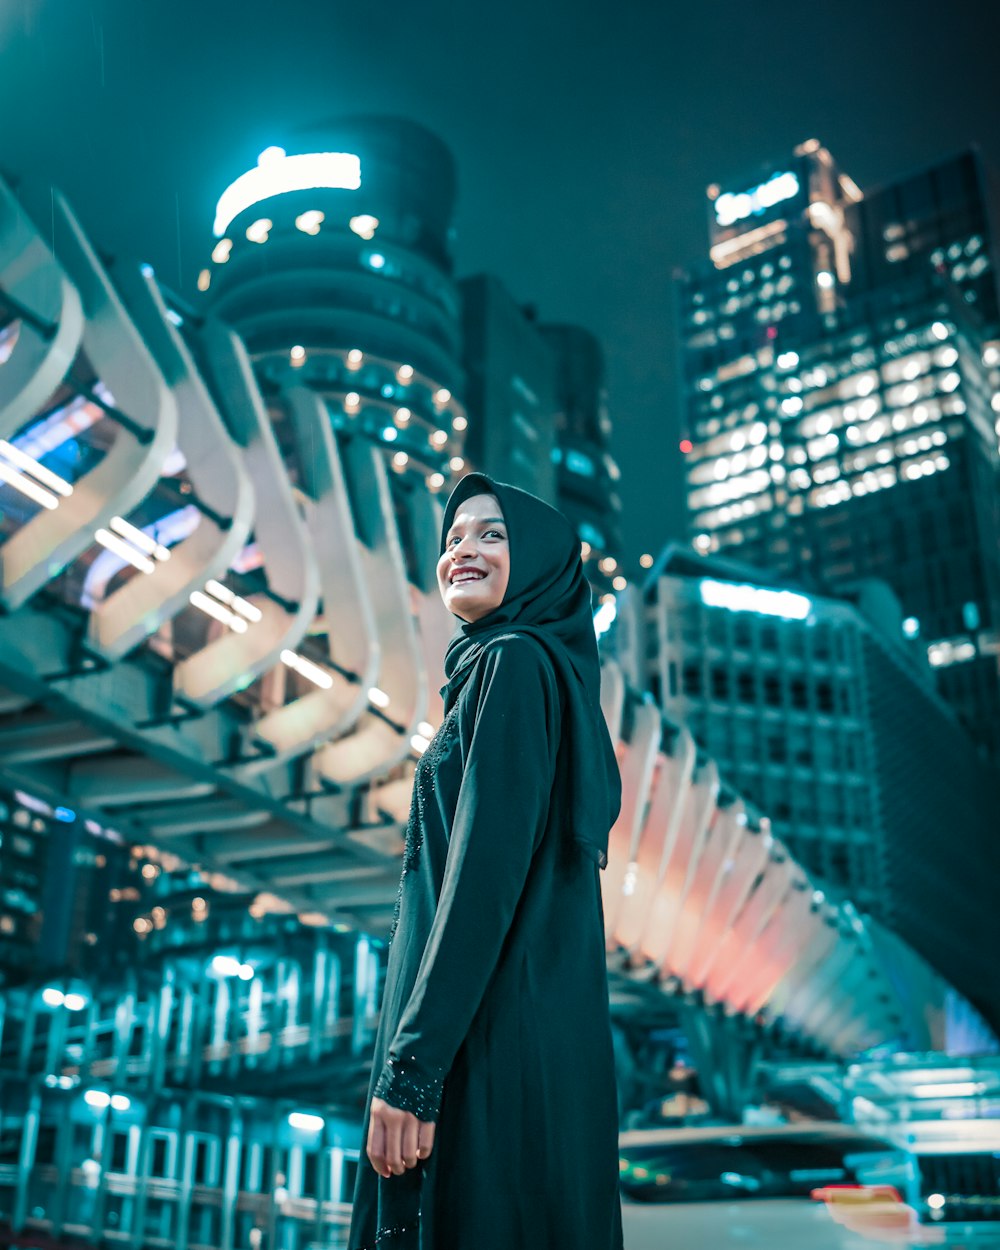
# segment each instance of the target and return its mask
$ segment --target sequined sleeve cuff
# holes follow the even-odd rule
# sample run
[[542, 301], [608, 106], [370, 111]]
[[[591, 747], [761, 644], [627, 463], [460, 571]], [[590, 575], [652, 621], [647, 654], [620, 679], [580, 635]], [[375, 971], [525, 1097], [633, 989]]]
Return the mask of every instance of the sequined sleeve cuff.
[[436, 1122], [439, 1112], [443, 1087], [443, 1075], [430, 1074], [411, 1058], [398, 1059], [390, 1055], [385, 1064], [373, 1091], [374, 1095], [394, 1107], [413, 1113], [420, 1120], [426, 1122]]

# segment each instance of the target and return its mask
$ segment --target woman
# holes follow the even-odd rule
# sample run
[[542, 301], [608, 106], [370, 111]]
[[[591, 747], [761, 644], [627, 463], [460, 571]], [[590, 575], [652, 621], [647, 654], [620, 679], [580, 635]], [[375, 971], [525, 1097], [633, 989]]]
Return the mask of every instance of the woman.
[[590, 599], [576, 535], [561, 513], [517, 488], [471, 473], [459, 482], [445, 508], [437, 575], [444, 603], [461, 623], [445, 654], [445, 720], [418, 764], [364, 1130], [367, 1156], [359, 1165], [348, 1250], [621, 1250], [616, 1091], [609, 1014], [599, 869], [606, 863], [608, 833], [620, 806], [620, 776], [599, 703], [600, 672]]

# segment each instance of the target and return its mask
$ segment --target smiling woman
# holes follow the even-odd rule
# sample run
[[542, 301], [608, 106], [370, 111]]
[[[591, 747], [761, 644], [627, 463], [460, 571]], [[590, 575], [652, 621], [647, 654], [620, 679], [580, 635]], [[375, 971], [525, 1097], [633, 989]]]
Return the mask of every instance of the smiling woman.
[[471, 496], [462, 504], [446, 536], [445, 547], [438, 561], [437, 572], [439, 587], [445, 605], [457, 616], [467, 622], [477, 621], [502, 603], [509, 582], [510, 556], [506, 525], [497, 498], [489, 493]]
[[599, 703], [600, 673], [589, 586], [583, 572], [578, 538], [564, 516], [529, 493], [472, 473], [456, 486], [445, 510], [437, 572], [442, 598], [459, 623], [445, 658], [445, 719], [417, 766], [364, 1129], [368, 1160], [358, 1172], [348, 1250], [521, 1250], [622, 1250], [617, 1143], [617, 1101], [609, 1013], [600, 877], [620, 799], [619, 771]]

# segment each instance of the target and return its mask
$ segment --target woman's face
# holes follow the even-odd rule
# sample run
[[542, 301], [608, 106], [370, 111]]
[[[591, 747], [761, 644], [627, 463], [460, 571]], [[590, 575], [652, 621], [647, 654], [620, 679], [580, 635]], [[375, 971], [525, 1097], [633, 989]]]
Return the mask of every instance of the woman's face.
[[469, 623], [477, 621], [502, 603], [509, 582], [510, 560], [508, 534], [497, 498], [489, 494], [477, 494], [460, 504], [446, 538], [444, 551], [436, 565], [439, 589], [446, 607], [454, 614]]

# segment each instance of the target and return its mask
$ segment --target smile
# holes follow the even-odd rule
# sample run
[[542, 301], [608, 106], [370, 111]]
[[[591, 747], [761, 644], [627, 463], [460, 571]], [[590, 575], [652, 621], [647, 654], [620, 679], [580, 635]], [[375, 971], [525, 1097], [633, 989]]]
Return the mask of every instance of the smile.
[[450, 579], [452, 585], [474, 580], [482, 580], [487, 574], [480, 570], [469, 569], [455, 572]]

